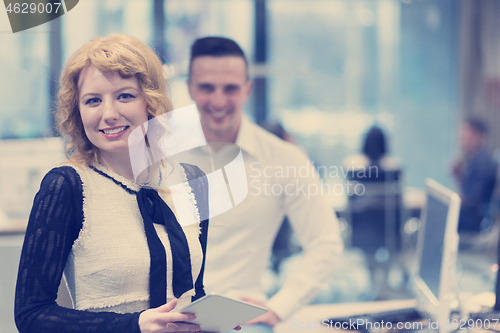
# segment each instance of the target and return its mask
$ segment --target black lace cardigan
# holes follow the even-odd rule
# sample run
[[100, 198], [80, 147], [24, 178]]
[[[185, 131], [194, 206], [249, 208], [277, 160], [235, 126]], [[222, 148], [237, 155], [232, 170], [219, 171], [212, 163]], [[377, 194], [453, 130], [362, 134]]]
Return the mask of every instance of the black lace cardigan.
[[[27, 228], [21, 256], [16, 288], [15, 305], [15, 321], [20, 333], [109, 333], [113, 332], [128, 333], [140, 333], [138, 322], [140, 313], [119, 314], [110, 312], [93, 312], [76, 310], [62, 307], [56, 303], [58, 289], [69, 253], [82, 228], [83, 214], [83, 205], [82, 182], [77, 172], [69, 166], [62, 166], [51, 170], [44, 178], [34, 201]], [[195, 166], [183, 164], [187, 179], [192, 180], [202, 177], [202, 181], [189, 182], [196, 199], [200, 216], [208, 216], [208, 182], [202, 171]], [[193, 300], [205, 295], [203, 287], [203, 275], [205, 263], [203, 258], [202, 268], [195, 284], [196, 293]], [[201, 223], [200, 243], [205, 257], [208, 229], [208, 219]]]

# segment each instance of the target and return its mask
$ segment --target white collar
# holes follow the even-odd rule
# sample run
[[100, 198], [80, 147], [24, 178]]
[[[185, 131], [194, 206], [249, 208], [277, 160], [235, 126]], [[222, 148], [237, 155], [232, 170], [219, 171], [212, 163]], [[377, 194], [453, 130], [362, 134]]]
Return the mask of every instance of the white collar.
[[255, 124], [249, 120], [246, 114], [242, 114], [241, 122], [236, 141], [236, 144], [244, 151], [253, 156], [257, 156], [258, 149], [256, 145], [255, 135], [254, 135], [256, 124]]

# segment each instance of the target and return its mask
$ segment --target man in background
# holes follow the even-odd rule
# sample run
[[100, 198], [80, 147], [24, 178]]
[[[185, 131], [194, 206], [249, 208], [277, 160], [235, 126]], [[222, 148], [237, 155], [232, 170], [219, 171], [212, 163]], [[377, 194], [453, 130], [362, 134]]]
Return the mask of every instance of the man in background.
[[[242, 299], [268, 308], [268, 312], [244, 325], [243, 330], [268, 332], [280, 321], [286, 319], [303, 305], [311, 301], [320, 289], [329, 279], [334, 268], [336, 256], [343, 251], [337, 221], [332, 209], [320, 195], [316, 195], [321, 188], [321, 183], [310, 161], [299, 148], [276, 137], [251, 122], [243, 113], [243, 108], [250, 94], [252, 83], [249, 79], [247, 59], [241, 49], [233, 40], [217, 37], [207, 37], [196, 40], [191, 49], [188, 85], [190, 96], [195, 102], [200, 113], [203, 131], [211, 149], [199, 149], [198, 153], [202, 157], [212, 154], [215, 158], [224, 153], [225, 148], [216, 143], [236, 144], [242, 151], [247, 176], [249, 193], [246, 198], [233, 208], [211, 219], [205, 273], [205, 288], [208, 293], [216, 293]], [[268, 300], [261, 281], [269, 262], [273, 242], [285, 215], [289, 218], [290, 223], [303, 249], [303, 253], [299, 267], [288, 275], [280, 290]], [[210, 166], [199, 165], [207, 175], [212, 172]]]
[[462, 200], [459, 223], [459, 231], [479, 231], [489, 226], [489, 211], [491, 198], [493, 193], [496, 179], [497, 165], [492, 159], [487, 149], [486, 145], [488, 133], [488, 129], [486, 124], [482, 119], [475, 117], [470, 117], [465, 120], [461, 130], [461, 143], [462, 155], [453, 166], [452, 172], [458, 184], [460, 195]]

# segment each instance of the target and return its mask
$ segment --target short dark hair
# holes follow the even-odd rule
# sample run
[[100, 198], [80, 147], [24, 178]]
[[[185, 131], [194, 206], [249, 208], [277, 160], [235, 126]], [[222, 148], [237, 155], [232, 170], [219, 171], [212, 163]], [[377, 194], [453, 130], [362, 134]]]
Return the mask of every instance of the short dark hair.
[[466, 118], [465, 123], [471, 127], [473, 131], [479, 134], [483, 135], [487, 135], [488, 133], [488, 127], [485, 121], [481, 118], [477, 116], [468, 116], [470, 117]]
[[372, 126], [366, 135], [362, 150], [365, 155], [372, 161], [378, 161], [387, 153], [386, 140], [384, 132], [380, 127], [376, 126]]
[[189, 66], [189, 78], [191, 77], [192, 65], [194, 59], [201, 56], [221, 57], [232, 56], [241, 57], [245, 62], [247, 78], [249, 77], [248, 72], [248, 63], [245, 55], [243, 51], [239, 45], [234, 41], [230, 39], [222, 37], [205, 37], [196, 40], [192, 45], [191, 50]]

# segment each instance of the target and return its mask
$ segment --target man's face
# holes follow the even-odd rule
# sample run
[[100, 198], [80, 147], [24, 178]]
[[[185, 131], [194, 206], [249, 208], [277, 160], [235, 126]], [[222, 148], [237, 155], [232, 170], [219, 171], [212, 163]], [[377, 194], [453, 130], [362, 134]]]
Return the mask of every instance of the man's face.
[[241, 120], [242, 107], [249, 97], [251, 86], [251, 82], [247, 80], [246, 69], [246, 65], [243, 58], [235, 56], [216, 57], [206, 56], [201, 56], [194, 59], [191, 66], [191, 76], [188, 82], [189, 93], [191, 97], [196, 103], [201, 116], [201, 120], [203, 128], [207, 135], [224, 139], [224, 141], [234, 141], [238, 132]]
[[483, 134], [477, 132], [469, 124], [463, 124], [461, 131], [461, 143], [463, 151], [467, 154], [471, 154], [478, 150], [481, 146], [485, 144], [485, 138]]

